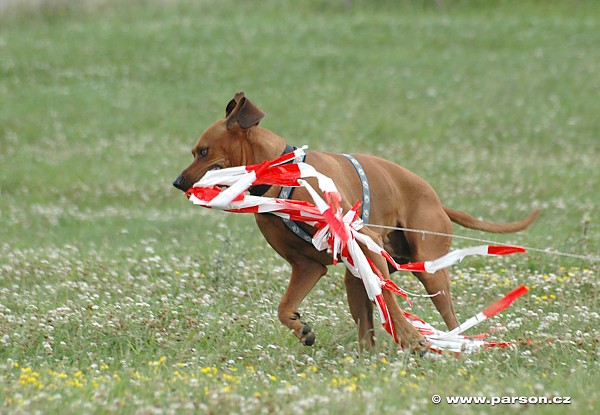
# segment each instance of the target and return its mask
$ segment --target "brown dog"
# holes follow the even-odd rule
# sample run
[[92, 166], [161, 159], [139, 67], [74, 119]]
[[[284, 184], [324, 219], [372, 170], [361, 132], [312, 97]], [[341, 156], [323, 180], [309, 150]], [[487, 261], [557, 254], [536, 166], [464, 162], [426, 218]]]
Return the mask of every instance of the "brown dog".
[[[452, 232], [451, 221], [466, 227], [494, 233], [507, 233], [522, 230], [534, 220], [537, 211], [518, 223], [500, 224], [481, 221], [463, 212], [444, 207], [430, 185], [415, 174], [391, 162], [369, 155], [355, 155], [369, 179], [371, 205], [370, 222], [375, 224], [431, 231], [447, 234]], [[226, 107], [226, 117], [209, 126], [192, 149], [194, 160], [173, 183], [175, 187], [185, 192], [209, 170], [260, 163], [280, 156], [288, 147], [285, 139], [258, 125], [265, 114], [253, 104], [240, 91]], [[306, 345], [313, 345], [315, 336], [310, 327], [301, 320], [297, 310], [304, 298], [326, 272], [333, 259], [328, 253], [318, 251], [310, 244], [293, 234], [278, 217], [267, 214], [256, 214], [255, 219], [267, 242], [293, 267], [288, 287], [278, 308], [278, 318]], [[449, 236], [427, 235], [377, 228], [377, 232], [364, 226], [361, 231], [381, 245], [399, 261], [422, 261], [435, 259], [444, 255], [449, 251], [451, 240]], [[333, 179], [343, 197], [343, 207], [346, 212], [353, 203], [362, 198], [361, 180], [348, 158], [338, 154], [322, 152], [308, 152], [305, 160], [320, 172]], [[373, 306], [360, 280], [346, 270], [345, 283], [350, 311], [358, 327], [360, 346], [369, 348], [374, 342]], [[443, 293], [432, 298], [435, 305], [450, 330], [458, 325], [452, 303], [448, 269], [443, 269], [433, 274], [415, 273], [429, 294]], [[419, 352], [425, 351], [427, 347], [423, 338], [405, 318], [394, 297], [389, 291], [383, 293], [402, 347]], [[365, 253], [388, 278], [388, 268], [383, 257], [363, 248]], [[312, 201], [305, 188], [297, 188], [292, 195], [294, 199]], [[266, 196], [277, 197], [280, 187], [266, 187], [259, 192]], [[302, 225], [310, 234], [315, 230]]]

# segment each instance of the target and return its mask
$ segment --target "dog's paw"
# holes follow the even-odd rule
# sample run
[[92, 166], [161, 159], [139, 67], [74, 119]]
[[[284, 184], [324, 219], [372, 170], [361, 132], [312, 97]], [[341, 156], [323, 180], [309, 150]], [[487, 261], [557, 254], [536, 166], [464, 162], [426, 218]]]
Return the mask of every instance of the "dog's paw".
[[300, 341], [303, 345], [307, 346], [311, 346], [314, 344], [316, 337], [310, 326], [307, 324], [305, 324], [302, 329]]
[[419, 339], [418, 345], [414, 350], [414, 351], [418, 356], [422, 358], [426, 358], [431, 357], [432, 353], [430, 350], [429, 344], [424, 338], [420, 340]]
[[302, 325], [302, 329], [294, 329], [294, 333], [298, 338], [301, 343], [306, 346], [311, 346], [314, 344], [316, 336], [312, 329], [308, 324], [301, 320], [300, 314], [295, 311], [291, 317], [291, 321], [298, 322]]

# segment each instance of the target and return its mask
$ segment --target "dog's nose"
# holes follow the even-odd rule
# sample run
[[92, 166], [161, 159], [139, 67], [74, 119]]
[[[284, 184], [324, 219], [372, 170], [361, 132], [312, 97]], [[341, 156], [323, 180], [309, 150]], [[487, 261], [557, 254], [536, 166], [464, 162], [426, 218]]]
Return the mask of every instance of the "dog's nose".
[[178, 178], [173, 181], [173, 186], [182, 191], [185, 192], [187, 191], [189, 187], [187, 185], [184, 180], [183, 176], [179, 176]]

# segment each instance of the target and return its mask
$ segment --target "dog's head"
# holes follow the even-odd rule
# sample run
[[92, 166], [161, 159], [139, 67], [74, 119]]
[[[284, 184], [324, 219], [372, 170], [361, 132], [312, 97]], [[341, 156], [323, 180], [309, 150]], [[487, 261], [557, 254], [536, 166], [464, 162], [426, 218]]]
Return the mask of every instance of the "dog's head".
[[248, 156], [245, 151], [244, 143], [253, 127], [257, 126], [265, 114], [245, 97], [243, 92], [238, 92], [232, 100], [227, 105], [225, 118], [214, 123], [204, 131], [192, 149], [193, 161], [180, 175], [173, 183], [175, 187], [185, 192], [195, 183], [205, 175], [207, 171], [212, 170], [248, 164]]

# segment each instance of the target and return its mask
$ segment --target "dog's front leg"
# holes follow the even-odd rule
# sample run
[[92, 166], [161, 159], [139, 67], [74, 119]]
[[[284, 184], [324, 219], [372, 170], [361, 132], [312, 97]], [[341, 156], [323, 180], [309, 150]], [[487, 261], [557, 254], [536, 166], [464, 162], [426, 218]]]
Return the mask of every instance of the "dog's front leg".
[[366, 290], [362, 281], [356, 277], [346, 268], [345, 279], [345, 285], [349, 307], [353, 318], [358, 327], [358, 331], [359, 345], [360, 349], [371, 349], [374, 343], [373, 304], [368, 297]]
[[320, 278], [326, 274], [327, 268], [323, 264], [307, 258], [294, 261], [290, 261], [292, 268], [291, 277], [287, 288], [278, 308], [278, 317], [282, 324], [288, 327], [300, 341], [304, 345], [309, 346], [313, 345], [315, 341], [315, 335], [310, 326], [301, 320], [297, 309], [303, 300], [316, 284]]

